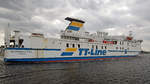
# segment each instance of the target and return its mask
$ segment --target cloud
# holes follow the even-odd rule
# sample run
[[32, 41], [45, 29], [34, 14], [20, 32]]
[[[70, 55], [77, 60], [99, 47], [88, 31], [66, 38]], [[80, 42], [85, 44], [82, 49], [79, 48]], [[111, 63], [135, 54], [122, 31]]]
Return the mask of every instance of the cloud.
[[[150, 1], [133, 0], [129, 1], [125, 0], [76, 0], [25, 0], [0, 0], [0, 31], [3, 31], [5, 27], [6, 28], [8, 23], [10, 23], [10, 27], [12, 30], [15, 29], [21, 30], [27, 33], [34, 32], [38, 32], [43, 33], [47, 36], [53, 36], [58, 37], [59, 33], [59, 31], [65, 29], [68, 24], [68, 22], [64, 21], [64, 18], [69, 16], [72, 17], [81, 19], [85, 21], [86, 21], [84, 27], [87, 31], [94, 32], [99, 30], [100, 31], [106, 31], [110, 33], [112, 35], [121, 35], [119, 34], [127, 35], [129, 31], [133, 31], [134, 35], [136, 39], [142, 39], [144, 40], [143, 45], [143, 49], [145, 50], [149, 50], [150, 52], [150, 48], [149, 48], [145, 46], [150, 46], [149, 42], [150, 42], [149, 36], [150, 36], [149, 31], [150, 33], [150, 18], [149, 14], [150, 8], [149, 9]], [[0, 34], [0, 37], [2, 37], [2, 34]]]

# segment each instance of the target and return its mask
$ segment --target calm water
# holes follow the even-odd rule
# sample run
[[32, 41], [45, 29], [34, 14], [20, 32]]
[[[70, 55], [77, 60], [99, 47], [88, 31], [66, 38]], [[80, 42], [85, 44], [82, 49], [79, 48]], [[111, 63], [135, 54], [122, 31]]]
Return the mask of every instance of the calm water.
[[4, 65], [0, 60], [0, 84], [150, 84], [150, 54], [142, 54], [141, 56], [137, 57], [128, 58], [122, 59], [117, 59], [98, 61], [83, 62], [65, 63], [59, 63], [39, 64], [22, 64]]

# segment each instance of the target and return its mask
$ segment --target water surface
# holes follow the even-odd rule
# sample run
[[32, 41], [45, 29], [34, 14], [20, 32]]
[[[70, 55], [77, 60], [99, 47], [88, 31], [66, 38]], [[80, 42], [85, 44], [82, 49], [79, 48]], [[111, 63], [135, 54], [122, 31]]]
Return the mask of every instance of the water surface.
[[127, 58], [121, 59], [115, 59], [99, 61], [90, 61], [82, 62], [64, 63], [58, 63], [38, 64], [16, 64], [4, 65], [2, 61], [0, 61], [0, 84], [150, 84], [150, 54], [141, 54], [140, 56], [136, 57]]

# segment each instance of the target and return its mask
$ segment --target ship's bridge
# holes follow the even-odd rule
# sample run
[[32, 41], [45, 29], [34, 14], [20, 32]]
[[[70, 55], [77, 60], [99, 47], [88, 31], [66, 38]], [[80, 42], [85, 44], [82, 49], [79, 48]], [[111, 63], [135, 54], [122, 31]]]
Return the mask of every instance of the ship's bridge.
[[93, 40], [97, 41], [101, 41], [104, 40], [104, 36], [105, 37], [109, 34], [105, 32], [101, 32], [97, 31], [97, 33], [95, 33], [91, 34], [84, 29], [83, 24], [86, 23], [82, 20], [72, 18], [68, 17], [64, 19], [70, 21], [70, 23], [65, 30], [61, 30], [60, 35], [61, 33], [61, 39], [72, 40], [82, 41], [80, 40], [84, 41], [88, 41], [92, 40], [93, 42]]

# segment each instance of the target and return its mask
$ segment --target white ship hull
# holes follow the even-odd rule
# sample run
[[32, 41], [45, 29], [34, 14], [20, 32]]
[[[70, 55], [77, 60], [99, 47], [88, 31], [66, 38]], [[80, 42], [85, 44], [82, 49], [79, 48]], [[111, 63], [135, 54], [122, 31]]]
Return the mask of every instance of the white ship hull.
[[5, 44], [6, 44], [4, 60], [6, 62], [57, 62], [72, 61], [89, 60], [108, 59], [113, 58], [132, 57], [137, 56], [141, 51], [141, 44], [142, 40], [136, 40], [131, 37], [131, 35], [126, 37], [124, 36], [108, 36], [108, 34], [104, 32], [97, 32], [97, 34], [88, 34], [90, 33], [84, 31], [82, 27], [84, 22], [84, 21], [73, 19], [71, 18], [67, 19], [69, 18], [66, 19], [72, 22], [70, 24], [65, 31], [61, 32], [61, 38], [59, 39], [49, 38], [45, 38], [43, 34], [40, 34], [34, 33], [30, 36], [26, 36], [20, 35], [19, 31], [15, 31], [15, 36], [8, 35], [10, 34], [6, 32]]
[[99, 50], [99, 53], [98, 50], [95, 50], [95, 51], [92, 49], [86, 52], [85, 50], [88, 50], [83, 48], [81, 50], [81, 48], [76, 51], [66, 52], [60, 50], [62, 49], [39, 49], [23, 48], [7, 48], [5, 51], [5, 57], [4, 61], [7, 62], [58, 62], [69, 61], [73, 61], [90, 60], [106, 59], [115, 58], [132, 57], [138, 56], [137, 55], [141, 52], [139, 51], [135, 51], [113, 50]]

